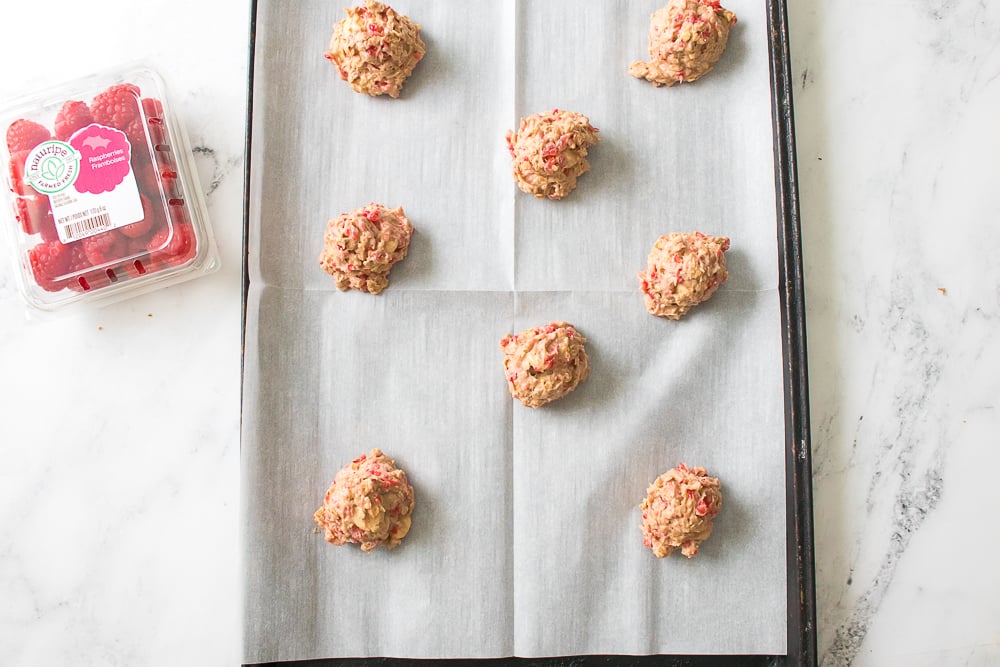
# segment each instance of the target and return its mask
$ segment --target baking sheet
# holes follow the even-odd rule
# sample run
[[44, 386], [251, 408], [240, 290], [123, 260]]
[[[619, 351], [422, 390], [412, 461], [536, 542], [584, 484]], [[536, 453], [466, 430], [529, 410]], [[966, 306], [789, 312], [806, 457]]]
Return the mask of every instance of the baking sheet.
[[[595, 653], [785, 653], [786, 631], [784, 428], [770, 99], [765, 9], [749, 1], [728, 3], [740, 18], [723, 61], [710, 76], [691, 86], [659, 90], [625, 75], [629, 61], [644, 56], [647, 20], [655, 2], [395, 3], [421, 24], [429, 52], [398, 100], [368, 98], [351, 92], [321, 55], [342, 7], [327, 3], [259, 3], [255, 69], [243, 449], [246, 589], [245, 662], [338, 656], [477, 657]], [[413, 530], [393, 552], [333, 548], [312, 532], [311, 516], [338, 467], [374, 445], [382, 448], [407, 470], [418, 494]], [[326, 219], [372, 200], [404, 207], [417, 229], [408, 259], [393, 269], [390, 288], [381, 296], [338, 292], [316, 263]], [[581, 111], [601, 129], [602, 142], [591, 150], [593, 168], [564, 202], [539, 201], [518, 192], [512, 182], [502, 134], [524, 115], [554, 107]], [[635, 277], [658, 234], [693, 229], [731, 236], [730, 279], [714, 298], [678, 324], [646, 315]], [[651, 479], [680, 461], [705, 466], [724, 481], [725, 505], [713, 536], [695, 559], [656, 559], [640, 544], [638, 506]], [[558, 319], [572, 321], [590, 340], [593, 374], [575, 393], [541, 410], [525, 410], [507, 395], [497, 343], [502, 334]]]

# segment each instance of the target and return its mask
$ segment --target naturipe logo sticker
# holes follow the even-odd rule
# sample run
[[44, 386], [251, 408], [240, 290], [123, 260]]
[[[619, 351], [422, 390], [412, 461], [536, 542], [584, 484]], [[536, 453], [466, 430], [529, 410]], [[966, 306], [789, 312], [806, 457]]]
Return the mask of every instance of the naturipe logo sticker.
[[37, 192], [44, 194], [52, 194], [60, 192], [76, 182], [80, 172], [80, 161], [81, 157], [78, 151], [69, 144], [61, 141], [51, 140], [40, 144], [33, 149], [26, 158], [25, 167], [25, 175], [28, 182]]

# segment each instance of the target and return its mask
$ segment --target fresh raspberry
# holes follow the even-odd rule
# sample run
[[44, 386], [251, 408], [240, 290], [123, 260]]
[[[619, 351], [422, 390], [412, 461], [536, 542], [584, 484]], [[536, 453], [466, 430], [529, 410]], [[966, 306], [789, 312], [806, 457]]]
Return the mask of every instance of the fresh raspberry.
[[54, 123], [54, 132], [57, 139], [65, 142], [75, 132], [94, 122], [94, 118], [88, 105], [81, 101], [67, 101], [56, 116]]
[[142, 104], [143, 110], [148, 120], [157, 119], [162, 120], [163, 113], [163, 109], [161, 101], [155, 98], [142, 98]]
[[136, 179], [140, 189], [144, 193], [153, 201], [159, 201], [162, 193], [167, 199], [182, 197], [178, 181], [178, 174], [175, 168], [167, 166], [155, 168], [151, 165], [147, 164], [136, 170]]
[[67, 267], [67, 273], [73, 273], [80, 272], [90, 268], [92, 264], [87, 257], [81, 241], [77, 241], [66, 245], [69, 256]]
[[146, 236], [150, 231], [156, 222], [156, 212], [149, 200], [145, 195], [140, 194], [143, 212], [143, 218], [137, 222], [118, 228], [120, 232], [131, 239], [133, 239]]
[[24, 233], [29, 235], [40, 233], [45, 223], [49, 221], [54, 231], [54, 220], [48, 197], [40, 195], [28, 196], [16, 198], [17, 218]]
[[98, 266], [121, 258], [127, 249], [127, 242], [124, 237], [115, 230], [111, 230], [80, 240], [85, 256], [91, 265]]
[[137, 164], [133, 159], [133, 168], [137, 183], [141, 192], [154, 199], [159, 199], [160, 187], [156, 175], [156, 169], [148, 162]]
[[175, 222], [171, 225], [164, 226], [154, 234], [146, 246], [154, 261], [165, 261], [168, 265], [176, 266], [184, 263], [194, 256], [197, 246], [197, 241], [191, 224]]
[[96, 122], [114, 127], [123, 131], [134, 145], [145, 145], [145, 131], [139, 104], [140, 89], [132, 84], [118, 84], [95, 96], [91, 104], [91, 111]]
[[147, 145], [146, 125], [141, 117], [137, 117], [127, 124], [123, 129], [129, 139], [134, 152], [145, 152], [148, 150]]
[[87, 292], [107, 286], [112, 283], [105, 268], [93, 271], [87, 271], [92, 265], [85, 251], [85, 239], [68, 245], [69, 258], [67, 273], [70, 277], [66, 281], [66, 287], [77, 292]]
[[58, 242], [60, 241], [51, 208], [48, 208], [46, 215], [39, 224], [39, 232], [43, 241], [50, 242]]
[[18, 119], [8, 127], [6, 135], [7, 146], [11, 154], [23, 151], [29, 151], [39, 144], [50, 139], [51, 135], [47, 128], [35, 122], [23, 119]]
[[30, 193], [34, 193], [34, 189], [27, 185], [24, 179], [25, 171], [25, 164], [29, 151], [25, 150], [13, 154], [9, 162], [9, 173], [11, 190], [18, 196], [22, 196]]
[[140, 189], [150, 197], [159, 200], [161, 197], [161, 186], [157, 174], [158, 169], [151, 164], [146, 164], [144, 169], [139, 174], [139, 183]]
[[[128, 255], [130, 256], [142, 254], [148, 254], [147, 246], [151, 239], [148, 235], [147, 237], [137, 237], [128, 240]], [[159, 226], [157, 226], [156, 231], [159, 231]]]
[[45, 242], [37, 245], [29, 250], [28, 256], [31, 269], [37, 284], [45, 290], [55, 292], [65, 287], [65, 281], [59, 280], [65, 275], [70, 258], [70, 252], [65, 246], [57, 242]]
[[131, 162], [132, 170], [136, 178], [137, 183], [141, 189], [143, 185], [139, 175], [144, 172], [146, 168], [151, 166], [152, 161], [152, 157], [147, 147], [139, 146], [138, 148], [133, 146], [131, 152]]

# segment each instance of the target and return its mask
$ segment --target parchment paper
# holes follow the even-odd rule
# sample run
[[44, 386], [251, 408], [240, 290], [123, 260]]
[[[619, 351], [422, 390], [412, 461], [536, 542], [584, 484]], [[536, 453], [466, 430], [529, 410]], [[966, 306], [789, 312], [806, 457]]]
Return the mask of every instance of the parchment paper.
[[[256, 35], [248, 308], [243, 427], [245, 662], [355, 656], [454, 657], [534, 656], [597, 653], [785, 653], [786, 625], [784, 428], [772, 146], [764, 5], [750, 0], [726, 3], [740, 17], [723, 60], [712, 74], [692, 85], [658, 89], [627, 76], [628, 62], [645, 57], [648, 17], [659, 2], [592, 0], [394, 2], [421, 25], [428, 53], [397, 100], [356, 95], [322, 56], [340, 3], [260, 1]], [[355, 546], [331, 547], [313, 529], [312, 517], [337, 469], [371, 447], [380, 447], [408, 472], [417, 497], [412, 530], [399, 548], [363, 554]], [[392, 270], [390, 286], [381, 296], [340, 292], [316, 264], [327, 219], [372, 201], [403, 206], [417, 230], [407, 259]], [[535, 200], [515, 189], [503, 137], [521, 116], [555, 107], [584, 112], [601, 131], [601, 142], [591, 150], [592, 169], [563, 202]], [[695, 230], [732, 237], [729, 280], [712, 299], [678, 323], [654, 318], [645, 311], [636, 275], [659, 234]], [[713, 535], [694, 559], [656, 559], [641, 543], [638, 506], [653, 478], [680, 462], [703, 466], [723, 481], [724, 504]], [[573, 322], [588, 339], [592, 377], [569, 397], [537, 411], [524, 408], [507, 394], [498, 341], [505, 333], [561, 319]]]

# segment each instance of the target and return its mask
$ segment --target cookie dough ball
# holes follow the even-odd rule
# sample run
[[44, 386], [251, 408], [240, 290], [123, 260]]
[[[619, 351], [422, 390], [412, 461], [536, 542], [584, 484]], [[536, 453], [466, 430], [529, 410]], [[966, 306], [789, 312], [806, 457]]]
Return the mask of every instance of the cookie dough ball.
[[699, 232], [689, 233], [671, 233], [658, 238], [648, 256], [647, 271], [638, 273], [647, 309], [651, 314], [677, 320], [695, 306], [709, 299], [728, 278], [724, 252], [730, 248], [729, 238], [708, 236]]
[[356, 289], [378, 295], [388, 284], [388, 275], [392, 266], [406, 256], [413, 230], [401, 207], [391, 210], [380, 204], [372, 203], [367, 206], [343, 214], [329, 221], [325, 234], [325, 244], [319, 259], [320, 266], [335, 279], [337, 287], [341, 290]]
[[554, 322], [545, 326], [526, 330], [516, 335], [506, 335], [500, 343], [504, 356], [504, 366], [511, 395], [527, 407], [536, 408], [563, 397], [572, 391], [590, 375], [589, 360], [584, 346], [586, 339], [578, 333], [573, 326], [564, 322]]
[[656, 557], [663, 558], [679, 548], [684, 556], [690, 558], [696, 554], [700, 544], [712, 534], [713, 520], [722, 507], [721, 485], [717, 478], [709, 477], [704, 468], [698, 467], [689, 469], [682, 463], [659, 477], [648, 488], [646, 499], [641, 503], [643, 544], [651, 549]]
[[408, 532], [414, 507], [414, 493], [405, 472], [396, 467], [394, 461], [376, 448], [354, 460], [338, 472], [325, 495], [323, 504], [314, 514], [314, 521], [322, 530], [327, 541], [337, 546], [347, 543], [359, 543], [363, 552], [369, 552], [381, 545], [391, 549], [397, 546]]
[[649, 35], [649, 48], [650, 62], [633, 62], [629, 68], [629, 73], [636, 78], [644, 78], [657, 86], [694, 81], [711, 71], [725, 50], [730, 29], [737, 21], [734, 13], [720, 6], [719, 0], [669, 0], [668, 4], [652, 14]]
[[403, 85], [425, 53], [425, 46], [419, 35], [420, 26], [381, 2], [367, 0], [365, 5], [346, 9], [347, 18], [335, 24], [328, 51], [323, 55], [337, 67], [342, 79], [348, 82], [355, 91], [374, 96], [385, 94], [398, 98]]
[[589, 170], [590, 166], [587, 158], [588, 148], [599, 141], [598, 129], [591, 125], [589, 119], [581, 114], [557, 109], [533, 115], [523, 118], [517, 131], [508, 131], [506, 138], [508, 148], [513, 160], [513, 176], [520, 190], [539, 198], [546, 197], [557, 200], [566, 196], [575, 189], [578, 177]]

